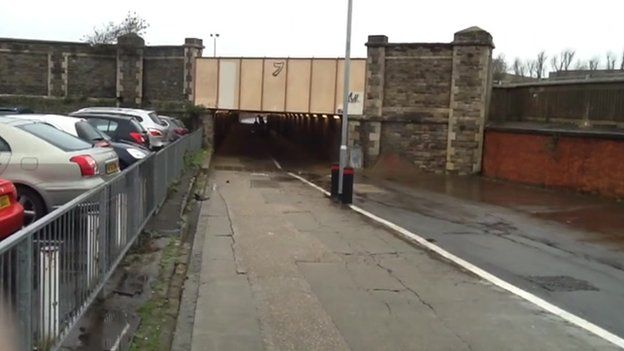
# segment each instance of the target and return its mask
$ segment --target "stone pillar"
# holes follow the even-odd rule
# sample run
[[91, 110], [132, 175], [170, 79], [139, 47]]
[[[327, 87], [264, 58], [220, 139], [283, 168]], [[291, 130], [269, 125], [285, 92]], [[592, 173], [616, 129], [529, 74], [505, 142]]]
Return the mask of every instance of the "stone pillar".
[[130, 33], [119, 37], [117, 47], [117, 97], [119, 105], [132, 107], [138, 106], [142, 103], [143, 89], [143, 60], [145, 43], [141, 37], [134, 33]]
[[211, 148], [211, 150], [214, 150], [215, 138], [215, 117], [214, 112], [210, 111], [206, 111], [200, 114], [199, 118], [201, 122], [201, 126], [203, 129], [203, 148]]
[[384, 35], [373, 35], [368, 37], [367, 48], [367, 63], [366, 94], [364, 102], [363, 120], [358, 125], [357, 132], [359, 135], [357, 139], [362, 147], [364, 166], [371, 166], [376, 160], [380, 153], [381, 121], [383, 117], [384, 92], [385, 80], [386, 47], [388, 43], [388, 37]]
[[386, 46], [388, 43], [388, 37], [383, 35], [368, 36], [367, 49], [367, 65], [366, 94], [364, 104], [364, 116], [369, 119], [381, 118], [383, 105], [385, 76], [385, 58]]
[[197, 57], [201, 57], [204, 48], [202, 39], [192, 38], [186, 38], [184, 46], [184, 77], [183, 96], [189, 101], [194, 102], [194, 83], [196, 59]]
[[54, 50], [48, 54], [48, 96], [53, 97], [63, 97], [67, 96], [67, 78], [68, 56], [60, 51]]
[[360, 146], [361, 144], [361, 133], [360, 129], [361, 127], [361, 122], [358, 120], [352, 120], [352, 119], [348, 121], [348, 138], [347, 142], [349, 149], [351, 149], [355, 146]]
[[492, 36], [487, 32], [477, 27], [472, 27], [456, 33], [454, 37], [450, 107], [448, 130], [446, 170], [451, 173], [466, 174], [472, 174], [480, 172], [483, 146], [483, 133], [488, 106], [489, 94], [491, 87], [491, 65], [493, 45]]

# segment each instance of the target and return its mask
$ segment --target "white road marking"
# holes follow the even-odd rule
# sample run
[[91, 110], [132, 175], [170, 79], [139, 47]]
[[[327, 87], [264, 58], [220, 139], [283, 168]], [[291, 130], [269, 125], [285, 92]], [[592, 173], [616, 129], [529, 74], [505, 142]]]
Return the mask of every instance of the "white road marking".
[[280, 164], [276, 159], [272, 157], [272, 160], [277, 168], [280, 170], [282, 170], [282, 166]]
[[[588, 321], [553, 304], [498, 277], [449, 252], [442, 248], [428, 241], [421, 236], [414, 233], [398, 225], [365, 210], [355, 205], [348, 205], [351, 209], [379, 223], [396, 232], [425, 248], [434, 252], [460, 266], [470, 271], [483, 279], [526, 300], [543, 309], [577, 326], [582, 328], [607, 341], [621, 348], [624, 348], [624, 339]], [[297, 179], [329, 196], [329, 192], [315, 184], [299, 176], [289, 172], [288, 174]]]

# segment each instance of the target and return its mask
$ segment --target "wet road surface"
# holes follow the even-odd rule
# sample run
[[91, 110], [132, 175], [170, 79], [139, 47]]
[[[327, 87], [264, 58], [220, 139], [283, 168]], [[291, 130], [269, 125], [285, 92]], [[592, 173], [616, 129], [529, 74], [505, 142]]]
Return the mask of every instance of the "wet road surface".
[[[544, 189], [475, 177], [458, 177], [427, 174], [399, 180], [375, 176], [357, 176], [356, 181], [354, 203], [360, 207], [426, 238], [452, 253], [501, 278], [595, 324], [624, 338], [624, 205], [613, 200], [561, 191]], [[315, 159], [312, 155], [280, 138], [273, 138], [270, 143], [271, 153], [286, 169], [300, 174], [329, 190], [328, 162]]]

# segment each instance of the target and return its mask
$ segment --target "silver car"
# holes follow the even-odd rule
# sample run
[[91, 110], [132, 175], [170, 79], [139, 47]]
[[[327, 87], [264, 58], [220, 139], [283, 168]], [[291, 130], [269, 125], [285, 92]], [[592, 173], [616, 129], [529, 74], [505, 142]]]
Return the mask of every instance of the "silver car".
[[99, 114], [116, 115], [129, 116], [135, 118], [148, 132], [151, 148], [159, 149], [170, 143], [170, 139], [173, 128], [169, 123], [160, 119], [158, 114], [154, 111], [148, 110], [128, 108], [108, 107], [87, 107], [71, 113], [70, 116], [79, 117], [82, 115], [92, 115]]
[[22, 118], [0, 117], [0, 177], [10, 180], [15, 184], [18, 190], [18, 200], [25, 208], [25, 224], [29, 224], [47, 213], [73, 199], [81, 194], [102, 184], [119, 172], [119, 162], [116, 154], [112, 148], [98, 148], [78, 138], [59, 130], [48, 124]]

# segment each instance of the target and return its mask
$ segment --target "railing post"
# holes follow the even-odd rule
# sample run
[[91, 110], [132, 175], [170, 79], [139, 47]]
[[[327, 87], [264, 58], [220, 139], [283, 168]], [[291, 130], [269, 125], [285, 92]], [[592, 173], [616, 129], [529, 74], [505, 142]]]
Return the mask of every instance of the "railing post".
[[59, 312], [60, 290], [60, 269], [59, 264], [60, 260], [59, 247], [53, 242], [44, 243], [45, 246], [40, 249], [39, 256], [40, 267], [39, 272], [40, 318], [40, 328], [41, 338], [46, 345], [53, 343], [59, 333], [60, 325]]
[[112, 197], [111, 195], [112, 191], [112, 184], [108, 183], [100, 194], [99, 217], [97, 243], [98, 241], [97, 249], [98, 247], [96, 259], [99, 264], [98, 277], [104, 276], [108, 270], [109, 258], [107, 254], [109, 251], [109, 246], [112, 239], [110, 234], [109, 219], [112, 215], [111, 207]]
[[28, 236], [17, 247], [17, 263], [16, 267], [17, 289], [16, 293], [18, 318], [19, 322], [19, 333], [21, 342], [20, 349], [25, 350], [33, 350], [33, 322], [32, 318], [33, 312], [33, 266], [33, 240], [32, 236]]

